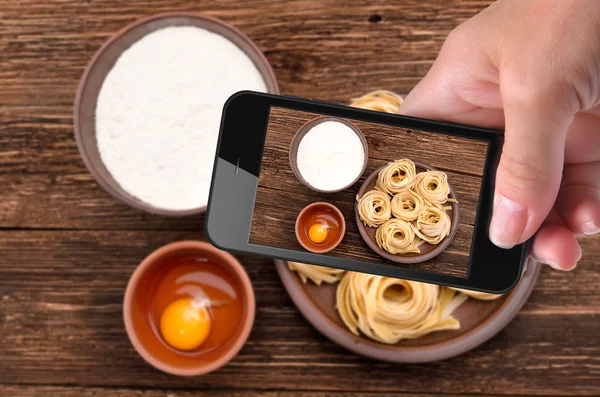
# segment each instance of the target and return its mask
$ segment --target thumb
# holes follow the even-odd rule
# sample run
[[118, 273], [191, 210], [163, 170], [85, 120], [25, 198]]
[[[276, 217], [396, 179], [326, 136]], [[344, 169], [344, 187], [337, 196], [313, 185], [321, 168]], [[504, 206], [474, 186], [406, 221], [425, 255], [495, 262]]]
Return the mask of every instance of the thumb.
[[[455, 61], [437, 60], [427, 74], [410, 92], [406, 97], [399, 110], [399, 114], [416, 117], [474, 125], [483, 127], [496, 128], [503, 126], [504, 116], [501, 110], [501, 99], [497, 88], [490, 90], [490, 84], [476, 79], [464, 68], [453, 66]], [[478, 63], [484, 62], [472, 56], [473, 60], [471, 67], [476, 69]], [[476, 96], [476, 100], [466, 101], [462, 96], [472, 99]]]
[[496, 245], [502, 248], [510, 248], [532, 237], [549, 213], [556, 199], [560, 185], [562, 174], [566, 136], [572, 117], [552, 100], [552, 96], [532, 95], [533, 99], [518, 89], [507, 94], [502, 92], [505, 117], [505, 140], [496, 178], [493, 218], [490, 227], [490, 239]]

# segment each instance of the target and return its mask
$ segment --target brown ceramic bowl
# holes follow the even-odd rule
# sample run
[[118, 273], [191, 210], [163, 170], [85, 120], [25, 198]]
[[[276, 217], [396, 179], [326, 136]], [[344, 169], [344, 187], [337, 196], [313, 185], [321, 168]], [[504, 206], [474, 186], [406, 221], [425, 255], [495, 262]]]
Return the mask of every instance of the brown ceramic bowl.
[[[295, 227], [296, 236], [300, 244], [307, 250], [314, 253], [323, 253], [331, 251], [339, 245], [345, 234], [346, 228], [344, 216], [339, 209], [330, 203], [322, 202], [315, 202], [305, 207], [299, 214], [296, 220]], [[340, 226], [340, 231], [339, 236], [329, 241], [327, 240], [320, 244], [313, 243], [308, 237], [308, 230], [311, 225], [307, 224], [308, 217], [317, 209], [323, 209], [336, 219]]]
[[[422, 244], [419, 248], [422, 252], [418, 253], [399, 254], [395, 255], [380, 248], [377, 244], [375, 236], [377, 228], [367, 227], [360, 219], [357, 202], [355, 205], [355, 218], [357, 226], [362, 238], [373, 251], [385, 258], [398, 263], [409, 264], [419, 263], [429, 260], [438, 255], [446, 249], [456, 234], [460, 217], [459, 203], [446, 203], [453, 208], [446, 211], [449, 215], [452, 221], [451, 228], [449, 235], [438, 244], [434, 245], [427, 243]], [[362, 197], [366, 192], [374, 189], [381, 167], [373, 172], [363, 183], [358, 192], [357, 197]], [[414, 161], [418, 172], [436, 170], [435, 168], [420, 162]], [[451, 183], [449, 181], [450, 192], [449, 197], [458, 200], [456, 193]]]
[[336, 289], [338, 284], [323, 284], [319, 287], [310, 281], [303, 283], [295, 272], [290, 271], [285, 261], [276, 260], [276, 268], [285, 288], [295, 304], [303, 315], [315, 328], [332, 341], [355, 353], [378, 360], [399, 363], [425, 363], [447, 359], [464, 353], [484, 343], [507, 326], [527, 300], [533, 289], [541, 268], [540, 264], [530, 261], [518, 285], [508, 293], [498, 299], [489, 301], [476, 300], [470, 298], [455, 310], [452, 315], [460, 321], [461, 329], [434, 332], [413, 340], [402, 340], [392, 346], [374, 341], [361, 334], [357, 337], [347, 329], [336, 310]]
[[212, 17], [192, 13], [176, 12], [155, 15], [135, 22], [115, 34], [98, 50], [88, 65], [82, 77], [76, 94], [74, 108], [74, 128], [77, 144], [81, 155], [88, 169], [103, 189], [118, 200], [133, 207], [147, 212], [164, 215], [179, 216], [204, 213], [207, 206], [183, 210], [171, 210], [153, 206], [135, 197], [123, 189], [114, 179], [102, 161], [97, 146], [95, 126], [95, 112], [98, 96], [104, 80], [121, 54], [133, 44], [151, 32], [170, 26], [195, 26], [221, 35], [237, 45], [253, 61], [263, 78], [269, 93], [279, 94], [279, 88], [273, 71], [267, 60], [260, 50], [249, 38], [236, 28], [222, 21]]
[[[323, 193], [332, 193], [342, 191], [355, 184], [360, 178], [366, 169], [368, 161], [368, 144], [363, 134], [358, 127], [346, 119], [327, 116], [320, 116], [305, 123], [296, 133], [292, 139], [290, 146], [289, 154], [290, 164], [293, 172], [297, 179], [309, 188], [315, 191]], [[331, 190], [322, 190], [314, 187], [307, 182], [302, 176], [298, 168], [297, 161], [297, 154], [299, 145], [303, 137], [315, 126], [326, 121], [334, 121], [342, 123], [351, 128], [358, 136], [362, 143], [365, 157], [363, 167], [359, 175], [349, 184], [339, 189]]]
[[[125, 294], [123, 312], [126, 331], [132, 344], [143, 359], [156, 368], [167, 373], [182, 376], [193, 376], [206, 374], [219, 368], [231, 360], [241, 349], [248, 337], [252, 327], [255, 315], [255, 298], [249, 277], [237, 259], [230, 254], [220, 250], [205, 242], [197, 241], [182, 241], [169, 244], [160, 248], [152, 253], [142, 261], [133, 274], [128, 284]], [[242, 292], [243, 314], [236, 331], [227, 343], [214, 350], [198, 355], [177, 351], [169, 347], [161, 340], [156, 331], [157, 327], [149, 318], [148, 311], [143, 308], [148, 300], [147, 296], [153, 277], [165, 262], [173, 259], [195, 255], [206, 258], [219, 265], [237, 282]]]

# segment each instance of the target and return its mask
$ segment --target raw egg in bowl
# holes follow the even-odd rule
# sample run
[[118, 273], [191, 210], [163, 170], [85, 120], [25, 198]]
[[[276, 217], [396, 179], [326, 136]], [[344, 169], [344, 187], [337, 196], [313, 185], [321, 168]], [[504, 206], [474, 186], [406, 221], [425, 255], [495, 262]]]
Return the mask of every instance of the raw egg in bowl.
[[167, 245], [153, 252], [139, 265], [129, 281], [124, 300], [124, 319], [127, 333], [134, 347], [145, 360], [158, 369], [171, 374], [186, 376], [202, 375], [217, 369], [232, 359], [244, 345], [252, 328], [255, 312], [255, 298], [248, 275], [235, 257], [205, 242], [195, 241], [183, 241]]
[[306, 250], [316, 253], [323, 253], [328, 252], [336, 248], [340, 243], [344, 236], [346, 227], [344, 218], [340, 210], [332, 204], [325, 202], [315, 202], [304, 208], [299, 214], [296, 221], [295, 228], [296, 236], [299, 242]]

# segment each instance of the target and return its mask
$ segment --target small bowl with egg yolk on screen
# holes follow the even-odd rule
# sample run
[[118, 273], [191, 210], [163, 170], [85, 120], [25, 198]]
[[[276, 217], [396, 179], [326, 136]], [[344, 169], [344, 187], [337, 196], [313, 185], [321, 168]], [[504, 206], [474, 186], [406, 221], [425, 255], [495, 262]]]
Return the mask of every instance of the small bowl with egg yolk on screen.
[[340, 243], [345, 235], [346, 227], [345, 221], [343, 215], [339, 209], [332, 204], [325, 202], [315, 202], [305, 207], [299, 214], [295, 224], [295, 233], [299, 243], [307, 250], [311, 252], [320, 254], [334, 250]]
[[327, 116], [320, 116], [305, 123], [296, 133], [292, 139], [289, 151], [290, 165], [293, 173], [299, 181], [312, 190], [322, 193], [332, 193], [344, 190], [355, 184], [363, 174], [366, 168], [368, 160], [368, 144], [363, 134], [359, 128], [347, 119]]

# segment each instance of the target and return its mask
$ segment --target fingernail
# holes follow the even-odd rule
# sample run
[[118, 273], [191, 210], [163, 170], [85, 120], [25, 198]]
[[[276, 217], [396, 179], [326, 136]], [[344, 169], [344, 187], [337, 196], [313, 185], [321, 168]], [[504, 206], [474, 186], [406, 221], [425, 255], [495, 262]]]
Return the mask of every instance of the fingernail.
[[572, 267], [567, 268], [559, 266], [557, 263], [551, 260], [543, 260], [540, 262], [548, 264], [550, 266], [554, 269], [564, 271], [570, 271], [576, 268], [578, 262], [575, 262]]
[[581, 227], [583, 234], [588, 235], [594, 235], [600, 233], [600, 227], [596, 226], [593, 221], [589, 221], [585, 223]]
[[557, 264], [557, 263], [551, 260], [542, 260], [543, 263], [545, 263], [550, 266], [554, 269], [559, 270], [567, 270], [562, 268]]
[[517, 242], [522, 234], [528, 219], [527, 209], [520, 204], [503, 196], [500, 196], [495, 207], [490, 228], [490, 239], [497, 247], [508, 249], [513, 247]]
[[575, 262], [575, 263], [570, 269], [566, 269], [570, 271], [575, 269], [577, 267], [578, 263], [579, 262]]

